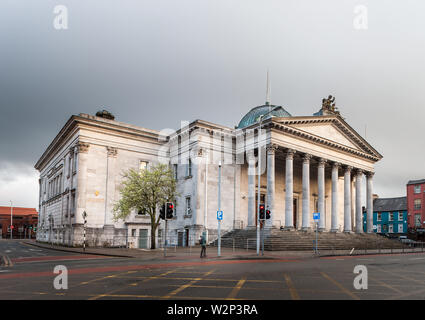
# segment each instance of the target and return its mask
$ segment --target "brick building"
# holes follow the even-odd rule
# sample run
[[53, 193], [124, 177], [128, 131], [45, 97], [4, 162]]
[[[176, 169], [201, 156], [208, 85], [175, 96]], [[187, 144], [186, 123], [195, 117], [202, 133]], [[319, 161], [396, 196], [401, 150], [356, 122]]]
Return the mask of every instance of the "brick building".
[[23, 238], [35, 238], [36, 234], [34, 227], [36, 228], [38, 223], [38, 213], [35, 208], [29, 208], [0, 206], [0, 238], [10, 238], [11, 212], [12, 210], [12, 222], [14, 227], [12, 237], [16, 239]]
[[412, 180], [408, 181], [407, 186], [407, 193], [408, 215], [408, 225], [410, 229], [418, 230], [424, 229], [425, 225], [424, 223], [425, 219], [425, 178], [420, 180]]

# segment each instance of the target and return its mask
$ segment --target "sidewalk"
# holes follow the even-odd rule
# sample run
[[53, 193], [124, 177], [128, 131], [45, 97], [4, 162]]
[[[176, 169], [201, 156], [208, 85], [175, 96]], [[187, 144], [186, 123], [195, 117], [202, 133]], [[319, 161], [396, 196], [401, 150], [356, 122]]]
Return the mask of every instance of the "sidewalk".
[[[132, 258], [146, 260], [183, 259], [200, 259], [201, 246], [187, 247], [167, 247], [166, 254], [164, 258], [164, 248], [151, 250], [145, 249], [108, 248], [86, 248], [85, 252], [82, 248], [78, 248], [54, 245], [27, 240], [23, 243], [34, 246], [46, 249], [68, 252], [115, 257]], [[260, 250], [260, 256], [256, 255], [256, 250], [235, 249], [227, 248], [221, 248], [221, 254], [218, 258], [217, 247], [207, 246], [207, 260], [214, 259], [222, 259], [226, 260], [233, 259], [302, 259], [315, 257], [312, 251], [293, 251], [289, 252], [275, 251], [265, 251], [263, 257]]]

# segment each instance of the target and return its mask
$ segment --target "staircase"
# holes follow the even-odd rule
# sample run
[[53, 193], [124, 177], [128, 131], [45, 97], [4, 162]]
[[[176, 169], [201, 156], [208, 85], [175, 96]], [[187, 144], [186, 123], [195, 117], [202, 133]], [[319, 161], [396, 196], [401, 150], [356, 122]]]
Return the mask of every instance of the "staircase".
[[[331, 250], [350, 250], [354, 247], [356, 250], [371, 249], [399, 249], [408, 247], [397, 240], [389, 239], [376, 234], [370, 234], [340, 233], [318, 232], [318, 251]], [[285, 231], [273, 228], [271, 229], [265, 229], [264, 249], [270, 251], [309, 251], [314, 249], [316, 237], [316, 232], [289, 231]], [[221, 241], [221, 247], [231, 247], [243, 249], [256, 249], [256, 229], [245, 229], [243, 230], [234, 230], [223, 235]], [[217, 247], [217, 239], [210, 244]]]

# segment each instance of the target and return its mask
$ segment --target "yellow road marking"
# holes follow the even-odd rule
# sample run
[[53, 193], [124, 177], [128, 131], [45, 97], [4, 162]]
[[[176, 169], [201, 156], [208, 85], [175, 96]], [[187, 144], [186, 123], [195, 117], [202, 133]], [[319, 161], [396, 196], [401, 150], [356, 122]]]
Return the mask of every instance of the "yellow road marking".
[[356, 300], [360, 300], [360, 298], [353, 293], [348, 290], [338, 282], [325, 273], [323, 272], [321, 272], [321, 275], [328, 280], [338, 287], [339, 289], [348, 295], [352, 298]]
[[227, 300], [234, 300], [236, 296], [246, 281], [246, 277], [243, 277], [242, 279], [238, 281], [238, 282], [229, 295], [228, 294]]
[[[120, 288], [116, 289], [104, 294], [97, 295], [93, 297], [89, 298], [89, 300], [96, 300], [103, 297], [109, 296], [113, 293], [114, 293], [123, 289], [124, 288]], [[156, 276], [152, 276], [145, 279], [141, 282], [146, 282], [152, 280], [152, 279], [156, 279], [158, 278], [166, 275], [173, 272], [173, 270], [171, 270]]]
[[[195, 278], [190, 282], [179, 287], [168, 294], [162, 297], [162, 299], [169, 299], [169, 298], [174, 296], [185, 289], [189, 287], [195, 283], [200, 280], [202, 280], [202, 278]], [[212, 270], [210, 271], [205, 273], [204, 276], [206, 276], [213, 273], [216, 270]]]
[[369, 276], [369, 280], [370, 278], [371, 280], [376, 282], [377, 283], [382, 286], [390, 289], [400, 294], [402, 294], [404, 293], [400, 290], [384, 282], [377, 279], [373, 278]]
[[289, 289], [289, 290], [292, 300], [300, 300], [300, 298], [298, 294], [296, 289], [295, 288], [291, 279], [288, 274], [284, 274], [285, 281]]

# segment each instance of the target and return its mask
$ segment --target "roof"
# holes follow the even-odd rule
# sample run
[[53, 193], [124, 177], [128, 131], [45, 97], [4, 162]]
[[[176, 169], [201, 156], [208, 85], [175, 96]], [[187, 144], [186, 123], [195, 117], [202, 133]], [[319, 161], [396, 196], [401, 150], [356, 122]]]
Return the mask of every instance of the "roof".
[[398, 197], [394, 198], [378, 198], [374, 200], [373, 205], [373, 211], [398, 211], [407, 210], [407, 197]]
[[[12, 212], [13, 216], [23, 216], [38, 215], [37, 209], [33, 208], [13, 207], [12, 210], [13, 208]], [[4, 206], [0, 206], [0, 215], [6, 215], [4, 214], [10, 215], [11, 211], [11, 207]]]
[[283, 107], [281, 107], [274, 110], [272, 109], [278, 107], [274, 105], [264, 104], [266, 105], [258, 106], [253, 108], [242, 118], [237, 127], [239, 129], [247, 127], [259, 121], [260, 116], [267, 114], [263, 119], [264, 120], [268, 119], [272, 117], [291, 117], [291, 113], [290, 115]]
[[421, 184], [425, 183], [425, 179], [420, 179], [422, 180], [409, 180], [407, 184], [407, 185], [416, 184]]

